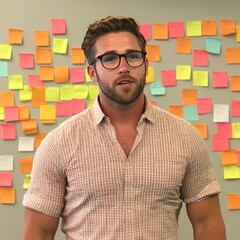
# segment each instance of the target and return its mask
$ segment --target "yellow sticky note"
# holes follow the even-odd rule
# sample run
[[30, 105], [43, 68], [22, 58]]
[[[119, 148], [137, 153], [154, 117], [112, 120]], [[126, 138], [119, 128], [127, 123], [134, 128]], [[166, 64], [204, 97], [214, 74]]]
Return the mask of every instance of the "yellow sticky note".
[[53, 38], [53, 52], [55, 53], [62, 54], [66, 54], [67, 50], [68, 43], [68, 39], [58, 38]]
[[202, 22], [200, 21], [192, 21], [188, 20], [187, 23], [187, 36], [202, 36]]
[[239, 25], [237, 26], [236, 27], [236, 42], [240, 42], [240, 25]]
[[58, 96], [60, 96], [60, 92], [58, 87], [46, 87], [45, 92], [45, 101], [48, 102], [55, 102], [59, 101], [60, 97]]
[[240, 179], [240, 167], [237, 165], [225, 165], [227, 166], [223, 166], [224, 172], [224, 179]]
[[4, 44], [0, 44], [0, 59], [10, 60], [11, 59], [12, 51], [12, 46], [10, 45]]
[[92, 81], [87, 71], [87, 68], [85, 68], [85, 76], [86, 82], [92, 82]]
[[208, 85], [208, 71], [193, 71], [193, 86], [200, 86], [207, 87]]
[[73, 86], [71, 85], [62, 85], [60, 88], [60, 100], [64, 101], [65, 99], [65, 101], [73, 99], [72, 98], [73, 90]]
[[5, 116], [4, 115], [4, 106], [0, 106], [0, 120], [4, 120]]
[[99, 88], [98, 85], [89, 85], [89, 93], [88, 98], [90, 101], [94, 101], [96, 98], [99, 92]]
[[9, 89], [14, 90], [19, 90], [23, 89], [23, 76], [19, 74], [20, 75], [9, 75], [8, 77], [9, 85]]
[[31, 179], [31, 175], [27, 174], [24, 176], [23, 189], [28, 189]]
[[51, 124], [52, 123], [56, 123], [56, 107], [53, 105], [41, 105], [40, 108], [40, 121], [43, 123], [47, 123]]
[[191, 76], [191, 65], [177, 65], [176, 68], [176, 79], [179, 80], [190, 80]]
[[19, 92], [19, 98], [21, 102], [28, 101], [30, 101], [32, 98], [32, 91], [30, 86], [29, 85], [25, 85], [24, 84], [23, 89], [22, 88]]
[[84, 85], [86, 84], [82, 85], [74, 85], [73, 88], [73, 92], [72, 99], [87, 99], [89, 90], [88, 85]]
[[232, 138], [240, 138], [240, 123], [235, 123], [237, 122], [233, 123], [232, 124]]
[[154, 67], [150, 66], [149, 68], [148, 66], [148, 75], [146, 77], [146, 83], [154, 82], [155, 80], [155, 76]]

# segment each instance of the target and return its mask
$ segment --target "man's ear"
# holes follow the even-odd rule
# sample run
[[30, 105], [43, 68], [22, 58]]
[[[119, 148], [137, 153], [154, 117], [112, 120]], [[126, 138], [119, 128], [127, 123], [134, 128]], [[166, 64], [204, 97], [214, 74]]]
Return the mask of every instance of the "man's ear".
[[97, 77], [95, 69], [92, 65], [88, 65], [87, 67], [87, 71], [89, 76], [93, 82], [97, 82]]

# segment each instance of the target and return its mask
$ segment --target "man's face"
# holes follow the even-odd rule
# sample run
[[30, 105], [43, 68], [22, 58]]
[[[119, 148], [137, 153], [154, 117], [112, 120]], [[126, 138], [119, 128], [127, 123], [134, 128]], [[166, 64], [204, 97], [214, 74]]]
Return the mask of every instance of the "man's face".
[[[143, 92], [147, 70], [148, 64], [146, 59], [141, 66], [137, 67], [133, 67], [129, 66], [124, 57], [122, 57], [119, 66], [115, 69], [110, 70], [105, 68], [104, 67], [99, 59], [96, 62], [94, 66], [89, 66], [88, 69], [89, 74], [93, 81], [97, 81], [99, 85], [100, 91], [100, 98], [108, 98], [106, 99], [119, 104], [129, 104], [135, 101]], [[96, 57], [105, 53], [112, 52], [120, 54], [124, 54], [130, 51], [141, 51], [139, 44], [136, 37], [132, 34], [128, 32], [120, 32], [116, 33], [110, 33], [100, 37], [97, 40], [95, 46]]]

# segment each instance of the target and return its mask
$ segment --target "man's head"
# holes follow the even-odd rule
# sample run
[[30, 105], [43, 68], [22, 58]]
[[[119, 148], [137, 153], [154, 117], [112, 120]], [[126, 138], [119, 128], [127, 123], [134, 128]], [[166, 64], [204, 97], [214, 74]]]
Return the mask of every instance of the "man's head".
[[123, 31], [132, 33], [138, 39], [139, 45], [142, 51], [145, 51], [146, 41], [144, 37], [140, 31], [139, 32], [139, 27], [135, 20], [133, 18], [121, 17], [115, 17], [109, 16], [107, 17], [102, 19], [94, 22], [93, 24], [90, 24], [87, 31], [82, 44], [82, 48], [88, 61], [88, 63], [90, 63], [94, 60], [95, 56], [95, 44], [98, 38], [99, 37], [104, 35], [110, 33], [122, 32]]

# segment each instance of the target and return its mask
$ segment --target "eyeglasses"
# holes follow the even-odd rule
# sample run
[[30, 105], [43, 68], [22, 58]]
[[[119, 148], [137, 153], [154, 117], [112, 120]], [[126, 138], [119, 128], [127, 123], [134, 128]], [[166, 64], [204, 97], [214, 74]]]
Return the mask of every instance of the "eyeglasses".
[[121, 60], [122, 57], [124, 57], [127, 63], [130, 67], [138, 67], [142, 65], [145, 60], [146, 52], [142, 51], [132, 51], [125, 54], [110, 53], [106, 53], [96, 57], [92, 62], [90, 65], [94, 64], [98, 59], [100, 60], [103, 67], [109, 70], [115, 69], [119, 67]]

